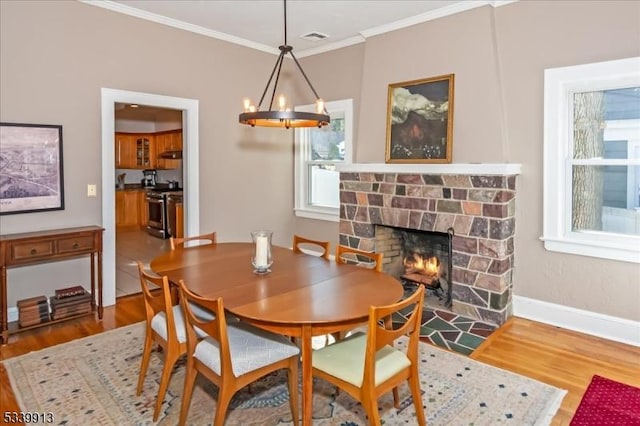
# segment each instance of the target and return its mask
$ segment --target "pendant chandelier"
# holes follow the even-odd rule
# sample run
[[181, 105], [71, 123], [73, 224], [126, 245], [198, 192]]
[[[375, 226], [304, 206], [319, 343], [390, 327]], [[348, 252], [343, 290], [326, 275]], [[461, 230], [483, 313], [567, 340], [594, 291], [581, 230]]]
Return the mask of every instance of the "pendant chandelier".
[[[293, 53], [293, 48], [287, 44], [287, 31], [286, 0], [284, 0], [284, 45], [279, 46], [280, 53], [257, 107], [248, 99], [244, 99], [244, 112], [239, 115], [239, 122], [250, 126], [295, 128], [306, 127], [321, 127], [329, 124], [330, 118], [324, 106], [324, 102], [318, 95]], [[293, 111], [286, 103], [286, 99], [283, 94], [278, 96], [278, 109], [274, 110], [273, 106], [282, 65], [284, 58], [288, 53], [292, 58], [316, 98], [316, 113], [308, 112]], [[268, 110], [261, 112], [261, 106], [273, 80], [274, 83]]]

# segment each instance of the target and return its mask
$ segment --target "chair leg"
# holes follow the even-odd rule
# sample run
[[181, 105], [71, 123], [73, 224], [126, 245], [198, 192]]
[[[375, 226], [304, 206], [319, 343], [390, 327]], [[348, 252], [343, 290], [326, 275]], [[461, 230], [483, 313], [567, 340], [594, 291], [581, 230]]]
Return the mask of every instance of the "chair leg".
[[288, 384], [290, 404], [291, 411], [292, 415], [293, 425], [297, 425], [299, 418], [298, 388], [298, 357], [293, 357], [289, 363], [288, 374]]
[[167, 348], [166, 355], [159, 388], [157, 398], [153, 419], [154, 422], [157, 421], [166, 391], [170, 380], [173, 367], [179, 356], [179, 354], [175, 353], [169, 348]]
[[139, 396], [142, 390], [146, 373], [148, 369], [152, 347], [153, 342], [151, 336], [151, 330], [147, 329], [143, 349], [141, 364], [138, 381], [136, 395]]
[[227, 410], [231, 400], [235, 392], [228, 390], [231, 388], [228, 386], [221, 385], [218, 390], [218, 397], [216, 410], [214, 418], [214, 426], [224, 426], [225, 419]]
[[375, 394], [371, 394], [366, 396], [362, 402], [367, 414], [369, 422], [369, 425], [376, 426], [381, 426], [381, 422], [380, 417], [378, 410], [377, 398], [376, 398]]
[[400, 407], [400, 403], [398, 387], [394, 387], [392, 391], [394, 402], [394, 407], [397, 409], [401, 408]]
[[412, 368], [412, 375], [408, 378], [409, 385], [414, 403], [414, 405], [419, 426], [426, 426], [426, 421], [423, 407], [422, 402], [422, 398], [417, 368]]
[[196, 371], [192, 360], [188, 360], [186, 368], [183, 395], [181, 404], [181, 408], [179, 422], [179, 426], [185, 426], [187, 418], [192, 396], [194, 386], [197, 375], [197, 371]]

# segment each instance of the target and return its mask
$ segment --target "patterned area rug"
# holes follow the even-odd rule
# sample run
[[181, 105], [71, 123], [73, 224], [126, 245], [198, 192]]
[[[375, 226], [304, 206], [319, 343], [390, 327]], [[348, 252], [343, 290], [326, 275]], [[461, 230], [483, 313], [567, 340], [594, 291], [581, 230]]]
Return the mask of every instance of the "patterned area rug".
[[601, 426], [605, 425], [626, 426], [640, 426], [640, 388], [615, 381], [598, 375], [594, 375], [571, 422], [571, 426]]
[[[152, 425], [153, 408], [161, 372], [162, 354], [154, 351], [142, 395], [136, 397], [135, 392], [144, 337], [143, 322], [10, 359], [4, 361], [15, 394], [23, 411], [54, 413], [55, 424], [76, 425]], [[470, 359], [462, 355], [449, 352], [421, 342], [421, 384], [428, 425], [493, 425], [507, 422], [516, 425], [547, 425], [559, 407], [566, 391]], [[252, 385], [251, 394], [246, 389], [237, 393], [228, 412], [226, 425], [291, 425], [285, 373], [275, 373]], [[344, 392], [337, 394], [334, 387], [317, 378], [314, 382], [314, 425], [355, 426], [368, 424], [362, 407]], [[215, 408], [216, 387], [202, 380], [195, 389], [187, 423], [191, 425], [211, 425]], [[384, 425], [415, 425], [415, 412], [407, 385], [400, 387], [401, 409], [395, 410], [391, 394], [385, 395], [378, 401]], [[184, 375], [184, 362], [179, 362], [174, 371], [158, 425], [175, 425], [178, 421]]]

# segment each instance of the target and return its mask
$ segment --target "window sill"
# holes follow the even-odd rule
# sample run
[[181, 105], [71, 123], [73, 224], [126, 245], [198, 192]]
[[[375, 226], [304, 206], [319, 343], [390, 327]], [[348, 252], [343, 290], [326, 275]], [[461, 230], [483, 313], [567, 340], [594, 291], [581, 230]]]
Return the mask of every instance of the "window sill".
[[340, 222], [339, 213], [338, 209], [335, 212], [321, 211], [305, 209], [294, 209], [296, 217], [308, 218], [309, 219], [322, 220], [332, 222]]
[[640, 252], [637, 248], [620, 246], [606, 245], [599, 241], [576, 241], [565, 239], [560, 239], [549, 237], [543, 237], [539, 238], [544, 242], [545, 249], [549, 251], [560, 252], [585, 256], [614, 260], [636, 263], [640, 263]]

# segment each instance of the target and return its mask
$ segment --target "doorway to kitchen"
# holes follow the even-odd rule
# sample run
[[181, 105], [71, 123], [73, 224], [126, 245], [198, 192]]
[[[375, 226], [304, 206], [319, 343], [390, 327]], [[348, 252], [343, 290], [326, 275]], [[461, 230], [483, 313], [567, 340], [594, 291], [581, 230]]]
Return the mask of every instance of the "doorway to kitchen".
[[[199, 229], [199, 201], [197, 195], [199, 191], [198, 145], [198, 101], [193, 99], [180, 98], [151, 94], [103, 88], [102, 93], [102, 210], [103, 219], [102, 225], [105, 229], [103, 241], [103, 298], [105, 306], [114, 305], [116, 298], [116, 283], [118, 274], [116, 272], [116, 236], [115, 203], [116, 180], [115, 143], [115, 109], [117, 104], [134, 104], [152, 107], [178, 110], [182, 112], [183, 141], [182, 180], [184, 199], [184, 234], [196, 234]], [[143, 251], [137, 251], [138, 255], [143, 255]]]

